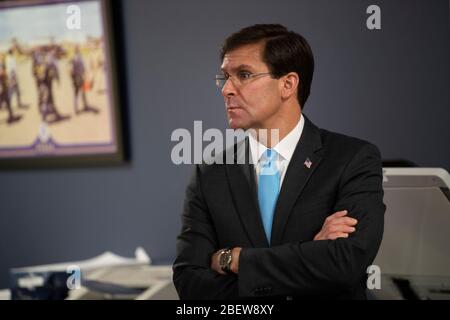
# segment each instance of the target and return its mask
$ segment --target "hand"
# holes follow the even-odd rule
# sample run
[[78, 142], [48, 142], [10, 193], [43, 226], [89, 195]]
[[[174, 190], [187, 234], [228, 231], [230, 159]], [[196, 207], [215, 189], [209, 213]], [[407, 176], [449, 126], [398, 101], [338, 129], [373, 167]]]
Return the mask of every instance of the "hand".
[[335, 240], [338, 238], [348, 238], [349, 234], [356, 230], [354, 226], [359, 222], [355, 218], [345, 217], [349, 213], [345, 210], [334, 213], [326, 218], [321, 230], [319, 232], [314, 238], [314, 240]]
[[238, 247], [234, 247], [236, 248], [233, 248], [231, 253], [232, 255], [232, 262], [230, 268], [233, 273], [238, 274], [239, 264], [239, 259], [242, 248]]
[[[233, 273], [237, 274], [238, 273], [239, 265], [239, 258], [242, 248], [238, 247], [234, 247], [231, 252], [232, 258], [230, 269]], [[218, 273], [223, 275], [227, 275], [227, 273], [222, 270], [219, 262], [221, 249], [220, 249], [213, 254], [211, 258], [211, 269]]]

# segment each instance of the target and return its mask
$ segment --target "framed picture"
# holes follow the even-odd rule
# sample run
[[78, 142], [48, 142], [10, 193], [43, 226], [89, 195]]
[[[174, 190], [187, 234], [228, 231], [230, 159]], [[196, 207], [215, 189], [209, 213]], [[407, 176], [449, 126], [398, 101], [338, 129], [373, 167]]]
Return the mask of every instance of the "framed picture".
[[117, 164], [124, 162], [123, 137], [119, 90], [117, 71], [116, 51], [114, 41], [113, 16], [110, 1], [102, 0], [70, 1], [40, 1], [12, 1], [0, 2], [0, 168], [42, 167]]

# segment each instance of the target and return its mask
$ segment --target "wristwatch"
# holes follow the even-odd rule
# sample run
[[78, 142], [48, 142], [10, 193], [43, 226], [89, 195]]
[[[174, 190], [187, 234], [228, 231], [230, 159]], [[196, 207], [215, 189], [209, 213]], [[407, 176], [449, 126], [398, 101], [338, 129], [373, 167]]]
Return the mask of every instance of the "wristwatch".
[[231, 269], [232, 257], [232, 253], [231, 255], [232, 248], [224, 248], [226, 249], [222, 249], [219, 254], [219, 264], [222, 270], [227, 273], [232, 273]]

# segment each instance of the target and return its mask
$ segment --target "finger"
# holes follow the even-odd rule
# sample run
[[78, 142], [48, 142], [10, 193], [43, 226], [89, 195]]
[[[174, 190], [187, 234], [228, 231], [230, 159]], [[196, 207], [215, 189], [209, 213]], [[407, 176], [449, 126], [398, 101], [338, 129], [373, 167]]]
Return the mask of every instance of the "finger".
[[358, 222], [356, 219], [348, 217], [340, 217], [342, 218], [337, 218], [331, 221], [330, 220], [330, 224], [343, 224], [351, 226], [355, 226]]
[[348, 233], [338, 232], [334, 233], [329, 234], [328, 239], [332, 240], [336, 240], [338, 238], [348, 238]]
[[352, 233], [356, 231], [356, 228], [351, 226], [345, 225], [340, 225], [340, 227], [338, 231], [348, 233]]
[[339, 211], [334, 213], [326, 218], [325, 222], [330, 222], [337, 218], [343, 217], [348, 214], [347, 210], [342, 210], [344, 211]]
[[351, 233], [355, 231], [356, 229], [353, 227], [342, 224], [338, 224], [340, 225], [334, 225], [329, 227], [328, 232], [329, 230], [329, 233], [343, 232], [347, 233]]
[[348, 211], [347, 210], [344, 210], [336, 212], [330, 216], [333, 216], [331, 217], [337, 218], [342, 217], [348, 214]]

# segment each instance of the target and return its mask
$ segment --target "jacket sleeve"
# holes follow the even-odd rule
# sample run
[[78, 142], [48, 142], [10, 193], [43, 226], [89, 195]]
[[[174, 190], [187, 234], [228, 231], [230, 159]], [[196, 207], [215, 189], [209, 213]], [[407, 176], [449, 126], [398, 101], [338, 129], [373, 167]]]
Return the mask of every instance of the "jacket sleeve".
[[384, 218], [385, 206], [383, 202], [382, 173], [382, 164], [380, 154], [376, 146], [369, 144], [364, 144], [357, 152], [347, 165], [340, 180], [337, 201], [334, 212], [345, 209], [349, 211], [349, 215], [359, 220], [355, 231], [347, 238], [339, 238], [335, 240], [308, 241], [300, 243], [291, 243], [269, 248], [244, 248], [241, 252], [239, 262], [239, 292], [241, 296], [290, 295], [332, 294], [341, 292], [352, 287], [366, 278], [366, 269], [374, 260], [381, 242], [384, 228]]
[[177, 257], [173, 265], [174, 274], [173, 279], [180, 299], [232, 299], [238, 297], [237, 276], [231, 275], [221, 275], [214, 271], [210, 267], [210, 260], [213, 253], [218, 250], [217, 239], [212, 221], [206, 203], [204, 199], [200, 181], [201, 171], [200, 166], [197, 165], [187, 188], [182, 217], [182, 229], [180, 234], [177, 239]]

